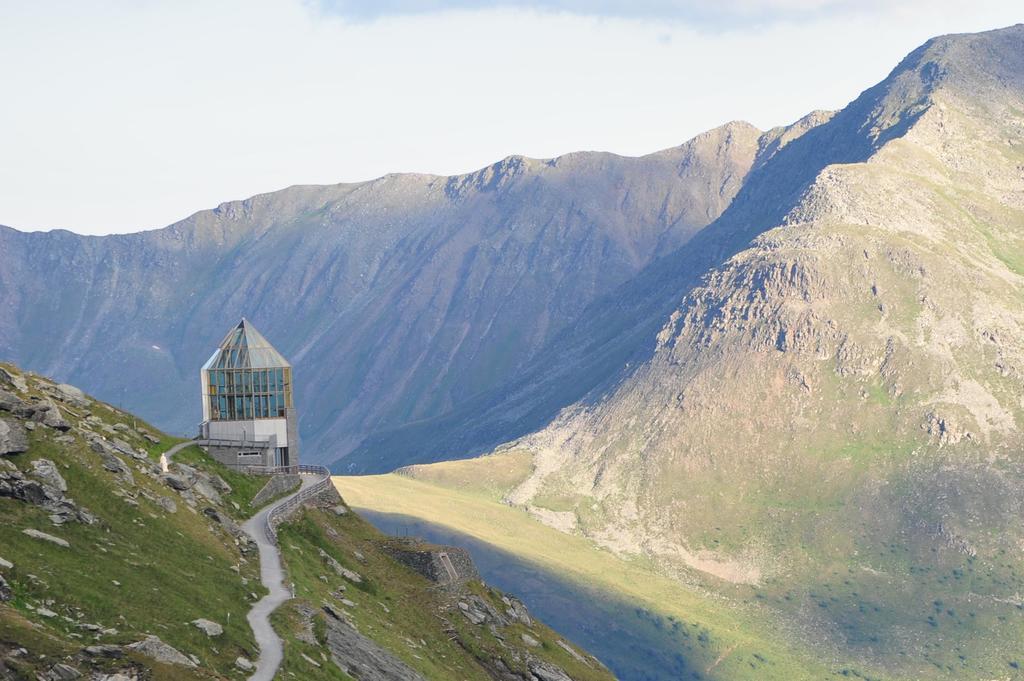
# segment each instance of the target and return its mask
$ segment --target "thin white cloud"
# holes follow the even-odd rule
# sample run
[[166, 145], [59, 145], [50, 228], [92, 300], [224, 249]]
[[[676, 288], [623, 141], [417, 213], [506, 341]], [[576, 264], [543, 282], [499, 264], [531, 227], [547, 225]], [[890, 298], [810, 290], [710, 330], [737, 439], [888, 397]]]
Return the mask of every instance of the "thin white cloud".
[[[735, 29], [737, 24], [758, 25], [787, 21], [811, 21], [828, 17], [877, 14], [893, 7], [891, 0], [582, 0], [308, 0], [312, 6], [323, 12], [335, 14], [353, 20], [373, 20], [391, 16], [418, 15], [450, 11], [483, 11], [507, 9], [554, 13], [567, 13], [582, 16], [683, 22], [704, 28]], [[943, 0], [903, 0], [899, 7], [929, 11], [942, 10], [942, 5], [953, 4]]]
[[[112, 0], [106, 3], [0, 3], [0, 62], [12, 67], [0, 71], [0, 223], [24, 229], [68, 228], [93, 234], [158, 227], [220, 202], [299, 183], [357, 181], [396, 171], [467, 172], [514, 152], [542, 158], [576, 150], [601, 149], [634, 156], [677, 144], [701, 131], [733, 119], [746, 119], [761, 127], [786, 123], [815, 108], [839, 108], [882, 77], [909, 51], [934, 34], [995, 28], [1016, 21], [1017, 3], [977, 0], [964, 9], [935, 3], [942, 11], [918, 12], [912, 4], [857, 14], [712, 30], [686, 22], [514, 9], [434, 12], [357, 21], [312, 10], [306, 1], [185, 0], [139, 3]], [[734, 3], [793, 7], [805, 0], [730, 0]]]

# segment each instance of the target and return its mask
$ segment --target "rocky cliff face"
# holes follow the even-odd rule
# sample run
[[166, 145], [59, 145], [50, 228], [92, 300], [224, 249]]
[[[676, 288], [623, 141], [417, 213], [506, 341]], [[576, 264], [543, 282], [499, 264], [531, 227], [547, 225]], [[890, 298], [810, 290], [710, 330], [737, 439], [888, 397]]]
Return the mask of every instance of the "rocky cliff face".
[[[910, 55], [886, 80], [754, 168], [729, 210], [689, 244], [679, 266], [698, 248], [716, 251], [719, 259], [696, 283], [679, 288], [677, 302], [650, 337], [650, 353], [518, 445], [534, 454], [534, 471], [506, 498], [561, 529], [583, 533], [618, 552], [651, 556], [668, 570], [713, 584], [753, 584], [801, 629], [898, 674], [930, 675], [929, 664], [958, 666], [967, 679], [1010, 665], [1000, 649], [1019, 629], [1019, 614], [1011, 614], [1021, 583], [1024, 391], [1024, 26], [989, 33], [937, 38]], [[981, 638], [970, 619], [983, 617], [978, 601], [1012, 604], [1007, 611], [983, 616], [1017, 622]]]
[[760, 132], [740, 122], [707, 133], [681, 146], [638, 159], [584, 152], [543, 161], [515, 156], [465, 176], [392, 175], [361, 184], [293, 188], [204, 211], [163, 230], [122, 236], [84, 237], [65, 232], [23, 233], [0, 227], [0, 357], [83, 386], [114, 403], [127, 405], [167, 428], [190, 434], [199, 420], [196, 373], [224, 331], [242, 315], [252, 318], [295, 365], [306, 456], [333, 461], [373, 432], [439, 414], [507, 381], [594, 298], [610, 291], [659, 256], [670, 252], [723, 212], [754, 162]]

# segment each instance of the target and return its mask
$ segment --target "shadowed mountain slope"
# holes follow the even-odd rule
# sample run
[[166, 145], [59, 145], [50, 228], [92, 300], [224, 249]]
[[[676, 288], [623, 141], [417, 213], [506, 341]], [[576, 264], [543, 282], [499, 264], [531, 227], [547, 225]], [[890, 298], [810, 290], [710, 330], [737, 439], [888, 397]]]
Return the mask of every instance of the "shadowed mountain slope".
[[756, 155], [759, 132], [747, 124], [733, 123], [701, 135], [682, 146], [635, 159], [600, 153], [575, 153], [547, 161], [513, 157], [464, 176], [392, 175], [361, 184], [293, 188], [204, 211], [166, 229], [128, 235], [85, 237], [66, 232], [26, 233], [0, 227], [0, 356], [79, 384], [113, 402], [127, 404], [164, 427], [187, 434], [199, 420], [196, 373], [226, 327], [243, 314], [258, 324], [296, 367], [299, 412], [308, 456], [340, 457], [370, 432], [437, 415], [507, 381], [592, 300], [632, 277], [658, 255], [673, 251], [723, 211], [738, 190]]
[[[612, 319], [640, 338], [626, 368], [514, 447], [531, 454], [531, 467], [504, 498], [560, 530], [584, 535], [625, 556], [641, 555], [669, 573], [730, 598], [755, 589], [758, 601], [790, 636], [858, 661], [884, 678], [1001, 678], [1018, 673], [1017, 651], [1024, 629], [1021, 613], [1024, 476], [1024, 40], [1024, 25], [987, 33], [938, 37], [914, 52], [881, 84], [756, 167], [728, 210], [675, 256], [650, 267], [619, 292], [637, 292], [610, 305], [595, 303], [582, 319]], [[656, 324], [644, 317], [637, 300], [675, 283], [674, 301]], [[620, 341], [583, 324], [564, 334], [576, 347], [600, 350]], [[701, 259], [710, 265], [699, 278], [688, 275]], [[483, 457], [476, 477], [485, 478], [490, 457]]]
[[[866, 91], [836, 115], [815, 111], [790, 127], [767, 132], [759, 139], [759, 153], [741, 189], [727, 211], [683, 248], [656, 261], [619, 288], [595, 300], [575, 323], [553, 340], [511, 382], [437, 418], [371, 436], [338, 469], [352, 471], [385, 471], [403, 463], [433, 461], [478, 453], [543, 426], [556, 410], [616, 381], [654, 351], [656, 334], [684, 294], [699, 283], [708, 271], [752, 244], [752, 240], [788, 219], [808, 188], [831, 166], [865, 162], [890, 141], [904, 136], [921, 116], [932, 107], [934, 91], [973, 91], [978, 102], [1007, 91], [1014, 81], [1014, 65], [994, 53], [1007, 45], [980, 45], [970, 36], [935, 39], [908, 55], [884, 81]], [[978, 110], [967, 113], [986, 119], [994, 112]], [[999, 66], [988, 67], [986, 59]]]

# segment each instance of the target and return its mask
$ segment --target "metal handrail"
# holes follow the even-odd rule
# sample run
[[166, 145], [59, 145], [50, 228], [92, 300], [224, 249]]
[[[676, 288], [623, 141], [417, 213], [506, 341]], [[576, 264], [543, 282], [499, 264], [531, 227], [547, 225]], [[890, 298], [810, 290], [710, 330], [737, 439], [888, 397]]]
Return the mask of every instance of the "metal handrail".
[[269, 542], [276, 545], [278, 540], [276, 527], [290, 511], [301, 505], [310, 499], [319, 495], [331, 486], [331, 472], [324, 466], [299, 465], [286, 468], [296, 468], [299, 474], [316, 475], [322, 476], [322, 479], [305, 489], [297, 493], [270, 510], [265, 517], [263, 530]]

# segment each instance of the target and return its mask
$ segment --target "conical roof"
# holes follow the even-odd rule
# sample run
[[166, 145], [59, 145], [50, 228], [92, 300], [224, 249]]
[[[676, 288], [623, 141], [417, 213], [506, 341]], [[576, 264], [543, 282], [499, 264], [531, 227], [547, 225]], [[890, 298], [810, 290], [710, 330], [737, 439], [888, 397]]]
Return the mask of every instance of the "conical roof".
[[227, 334], [217, 349], [202, 369], [238, 369], [283, 368], [292, 366], [244, 317], [238, 325]]

